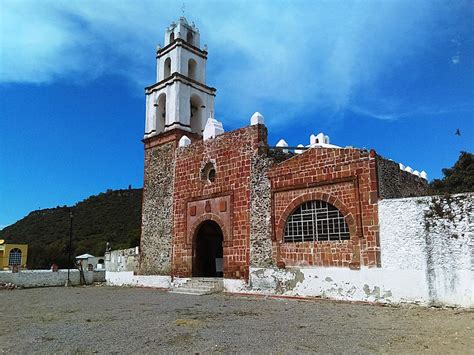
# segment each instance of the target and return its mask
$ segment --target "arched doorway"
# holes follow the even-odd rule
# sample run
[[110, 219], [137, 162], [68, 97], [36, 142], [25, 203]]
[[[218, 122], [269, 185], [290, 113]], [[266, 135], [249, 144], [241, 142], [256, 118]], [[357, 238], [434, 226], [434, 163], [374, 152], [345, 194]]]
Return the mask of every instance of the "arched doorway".
[[222, 244], [223, 240], [223, 234], [219, 225], [215, 222], [211, 220], [207, 220], [200, 225], [195, 236], [193, 248], [193, 268], [192, 273], [194, 277], [223, 277], [223, 248]]

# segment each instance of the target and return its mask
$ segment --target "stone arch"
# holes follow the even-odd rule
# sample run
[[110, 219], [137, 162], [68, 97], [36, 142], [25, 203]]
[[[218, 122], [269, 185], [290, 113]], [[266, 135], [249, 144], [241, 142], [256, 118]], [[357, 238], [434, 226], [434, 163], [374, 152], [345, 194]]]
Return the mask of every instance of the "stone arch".
[[292, 200], [288, 206], [285, 209], [282, 214], [277, 220], [275, 231], [275, 236], [277, 241], [282, 242], [286, 223], [288, 219], [299, 206], [304, 203], [313, 200], [320, 200], [331, 204], [338, 209], [343, 216], [348, 226], [351, 240], [357, 235], [357, 225], [354, 217], [351, 211], [343, 204], [341, 200], [334, 196], [320, 192], [310, 192], [301, 195]]
[[213, 213], [206, 213], [197, 218], [189, 230], [189, 234], [191, 241], [193, 245], [197, 236], [197, 233], [201, 224], [207, 220], [210, 220], [216, 222], [222, 230], [224, 243], [228, 242], [230, 240], [224, 223], [221, 218], [217, 215]]
[[175, 36], [174, 32], [171, 32], [170, 36], [169, 37], [169, 42], [170, 44], [174, 42], [175, 40]]
[[163, 79], [167, 79], [171, 74], [171, 58], [169, 57], [165, 59], [164, 64], [164, 75]]
[[193, 226], [192, 259], [192, 275], [195, 277], [223, 277], [224, 273], [224, 250], [225, 230], [219, 218], [213, 214], [206, 214], [198, 219]]

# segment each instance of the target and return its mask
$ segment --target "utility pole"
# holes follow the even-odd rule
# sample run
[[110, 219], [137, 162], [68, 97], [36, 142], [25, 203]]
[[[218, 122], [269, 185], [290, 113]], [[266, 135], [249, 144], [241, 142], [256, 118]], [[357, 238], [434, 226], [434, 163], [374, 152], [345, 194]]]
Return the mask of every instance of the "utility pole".
[[70, 273], [71, 260], [72, 244], [72, 236], [73, 220], [74, 216], [72, 210], [71, 210], [69, 214], [70, 218], [70, 229], [69, 238], [68, 257], [68, 270], [67, 277], [66, 286], [71, 286]]

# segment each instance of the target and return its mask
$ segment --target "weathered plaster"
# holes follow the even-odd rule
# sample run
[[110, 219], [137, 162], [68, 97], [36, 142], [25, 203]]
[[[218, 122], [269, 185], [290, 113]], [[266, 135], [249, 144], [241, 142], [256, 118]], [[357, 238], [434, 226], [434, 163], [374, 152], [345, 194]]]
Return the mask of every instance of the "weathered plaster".
[[382, 262], [384, 268], [395, 269], [408, 269], [415, 273], [423, 274], [425, 280], [423, 284], [428, 294], [428, 302], [432, 304], [442, 304], [465, 305], [474, 303], [473, 275], [474, 269], [474, 219], [473, 215], [474, 207], [474, 193], [456, 195], [445, 197], [439, 196], [389, 200], [384, 200], [379, 203]]
[[117, 286], [131, 286], [146, 287], [163, 288], [167, 289], [171, 287], [171, 276], [147, 275], [134, 275], [134, 271], [119, 271], [121, 272], [106, 271], [105, 279], [108, 285]]

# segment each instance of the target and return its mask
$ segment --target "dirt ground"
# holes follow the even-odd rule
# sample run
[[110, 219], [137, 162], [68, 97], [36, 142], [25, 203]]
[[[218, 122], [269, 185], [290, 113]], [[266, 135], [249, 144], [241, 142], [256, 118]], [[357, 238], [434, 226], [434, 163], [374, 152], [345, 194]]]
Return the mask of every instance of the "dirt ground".
[[433, 309], [416, 306], [392, 307], [335, 302], [326, 300], [297, 300], [235, 296], [220, 294], [205, 296], [180, 295], [152, 289], [92, 286], [67, 288], [44, 288], [0, 291], [0, 352], [12, 353], [53, 352], [83, 353], [180, 352], [203, 353], [207, 352], [357, 353], [474, 353], [474, 310]]

